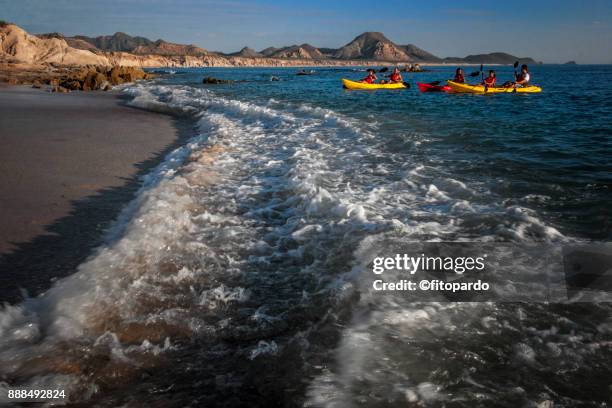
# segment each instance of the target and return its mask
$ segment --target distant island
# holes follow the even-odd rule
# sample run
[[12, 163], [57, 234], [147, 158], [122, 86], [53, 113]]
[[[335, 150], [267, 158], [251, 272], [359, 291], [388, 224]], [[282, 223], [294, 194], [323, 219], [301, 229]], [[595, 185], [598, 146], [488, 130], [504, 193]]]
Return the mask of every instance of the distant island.
[[577, 65], [576, 61], [572, 61], [574, 60], [570, 61], [569, 61], [564, 64], [565, 65]]

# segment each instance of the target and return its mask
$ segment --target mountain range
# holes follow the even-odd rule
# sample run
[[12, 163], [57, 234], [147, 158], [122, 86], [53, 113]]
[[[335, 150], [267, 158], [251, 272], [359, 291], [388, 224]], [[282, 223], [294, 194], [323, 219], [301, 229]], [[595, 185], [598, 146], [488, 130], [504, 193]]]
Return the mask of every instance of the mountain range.
[[71, 37], [66, 37], [59, 33], [53, 33], [39, 34], [38, 37], [43, 38], [53, 38], [64, 39], [69, 46], [78, 49], [88, 50], [94, 52], [127, 52], [139, 55], [180, 55], [199, 56], [211, 54], [202, 48], [191, 44], [187, 45], [173, 43], [162, 40], [153, 41], [144, 37], [136, 36], [131, 36], [122, 32], [118, 32], [112, 35], [107, 35], [95, 37], [89, 37], [80, 35]]
[[537, 62], [530, 57], [519, 57], [509, 54], [500, 52], [472, 55], [462, 58], [457, 57], [441, 58], [412, 44], [404, 45], [397, 44], [390, 40], [382, 32], [366, 32], [356, 37], [349, 43], [339, 48], [318, 48], [309, 44], [294, 45], [282, 47], [268, 47], [258, 52], [248, 47], [234, 53], [212, 52], [191, 44], [187, 45], [168, 42], [161, 39], [153, 41], [144, 37], [130, 35], [120, 32], [110, 35], [94, 37], [81, 36], [65, 37], [57, 33], [41, 34], [40, 38], [62, 38], [73, 48], [90, 51], [95, 53], [106, 52], [126, 52], [138, 55], [183, 56], [220, 56], [254, 58], [265, 58], [311, 60], [361, 60], [410, 63], [432, 63], [511, 64], [518, 60], [524, 63], [533, 64]]

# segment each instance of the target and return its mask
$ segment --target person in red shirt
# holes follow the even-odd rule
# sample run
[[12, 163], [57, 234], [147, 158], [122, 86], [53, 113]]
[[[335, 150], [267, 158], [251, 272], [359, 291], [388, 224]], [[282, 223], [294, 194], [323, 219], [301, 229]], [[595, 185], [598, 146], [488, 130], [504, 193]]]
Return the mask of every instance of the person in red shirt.
[[372, 85], [377, 78], [373, 69], [368, 69], [368, 75], [361, 81]]
[[455, 78], [454, 76], [453, 82], [460, 83], [465, 83], [465, 81], [464, 72], [462, 68], [457, 68], [456, 71]]
[[395, 67], [391, 75], [388, 75], [389, 80], [384, 79], [379, 82], [382, 84], [400, 83], [404, 81], [401, 75], [398, 67]]
[[496, 74], [494, 70], [490, 70], [488, 75], [483, 81], [483, 85], [484, 85], [488, 87], [494, 87], [496, 83]]
[[394, 83], [403, 82], [403, 79], [400, 73], [400, 71], [398, 67], [395, 67], [392, 74], [390, 75], [389, 80], [390, 78], [390, 83]]

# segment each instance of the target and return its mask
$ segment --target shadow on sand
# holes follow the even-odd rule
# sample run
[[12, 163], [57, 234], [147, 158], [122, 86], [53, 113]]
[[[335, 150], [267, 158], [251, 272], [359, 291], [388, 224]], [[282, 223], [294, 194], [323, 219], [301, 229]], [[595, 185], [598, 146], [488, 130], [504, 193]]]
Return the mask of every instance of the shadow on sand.
[[154, 153], [150, 158], [134, 165], [139, 170], [133, 177], [125, 178], [122, 186], [102, 189], [85, 198], [71, 202], [72, 210], [70, 214], [57, 220], [45, 228], [46, 233], [24, 243], [13, 243], [16, 248], [12, 252], [0, 255], [0, 303], [16, 303], [24, 299], [25, 295], [32, 297], [37, 296], [52, 286], [55, 280], [68, 276], [75, 272], [77, 267], [91, 255], [93, 250], [101, 244], [104, 233], [142, 185], [142, 177], [162, 161], [167, 154], [184, 143], [194, 134], [194, 121], [186, 118], [172, 118], [173, 126], [177, 129], [178, 139], [163, 149]]

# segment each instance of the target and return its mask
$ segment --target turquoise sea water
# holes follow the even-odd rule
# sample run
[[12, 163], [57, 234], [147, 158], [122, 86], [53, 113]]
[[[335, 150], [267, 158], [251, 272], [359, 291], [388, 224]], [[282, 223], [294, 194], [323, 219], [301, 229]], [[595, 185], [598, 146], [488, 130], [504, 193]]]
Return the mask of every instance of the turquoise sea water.
[[[119, 217], [104, 244], [71, 276], [60, 280], [46, 294], [0, 310], [0, 387], [64, 388], [73, 400], [88, 406], [165, 406], [448, 407], [606, 407], [611, 403], [612, 355], [612, 307], [610, 303], [554, 303], [542, 300], [548, 287], [517, 284], [511, 275], [502, 289], [532, 302], [456, 302], [443, 298], [424, 298], [408, 293], [379, 293], [372, 290], [371, 255], [388, 256], [392, 248], [414, 241], [470, 241], [475, 255], [487, 243], [560, 245], [574, 242], [607, 241], [611, 237], [612, 139], [612, 66], [534, 66], [533, 82], [542, 86], [542, 94], [459, 95], [418, 93], [414, 81], [444, 80], [452, 75], [451, 67], [433, 67], [426, 73], [405, 75], [412, 89], [392, 91], [348, 91], [341, 88], [341, 77], [358, 79], [365, 73], [351, 69], [317, 69], [313, 76], [296, 76], [297, 69], [178, 69], [153, 81], [130, 84], [123, 89], [131, 106], [186, 118], [194, 124], [193, 137], [144, 178], [141, 190]], [[536, 271], [548, 261], [543, 256], [537, 265], [515, 262], [517, 276]], [[239, 81], [228, 85], [202, 85], [204, 75]], [[511, 78], [511, 67], [497, 67], [500, 82]]]
[[[340, 78], [358, 79], [366, 75], [351, 68], [337, 69], [317, 69], [313, 76], [295, 76], [297, 69], [206, 69], [182, 70], [163, 82], [199, 87], [202, 76], [249, 81], [232, 85], [206, 86], [221, 96], [262, 104], [272, 99], [280, 103], [305, 104], [331, 110], [355, 119], [362, 125], [375, 127], [376, 141], [385, 162], [384, 151], [399, 153], [453, 175], [459, 180], [486, 189], [497, 199], [526, 205], [566, 234], [587, 239], [608, 240], [612, 235], [612, 217], [610, 204], [612, 197], [612, 66], [562, 66], [544, 65], [531, 67], [533, 83], [543, 87], [544, 93], [532, 95], [449, 95], [437, 93], [419, 93], [415, 82], [443, 81], [453, 76], [454, 67], [430, 67], [431, 73], [404, 73], [405, 80], [412, 84], [412, 89], [393, 91], [348, 91], [341, 88]], [[513, 67], [495, 67], [500, 84], [513, 78]], [[277, 76], [281, 82], [269, 82], [271, 75]], [[467, 74], [478, 67], [465, 67]]]

